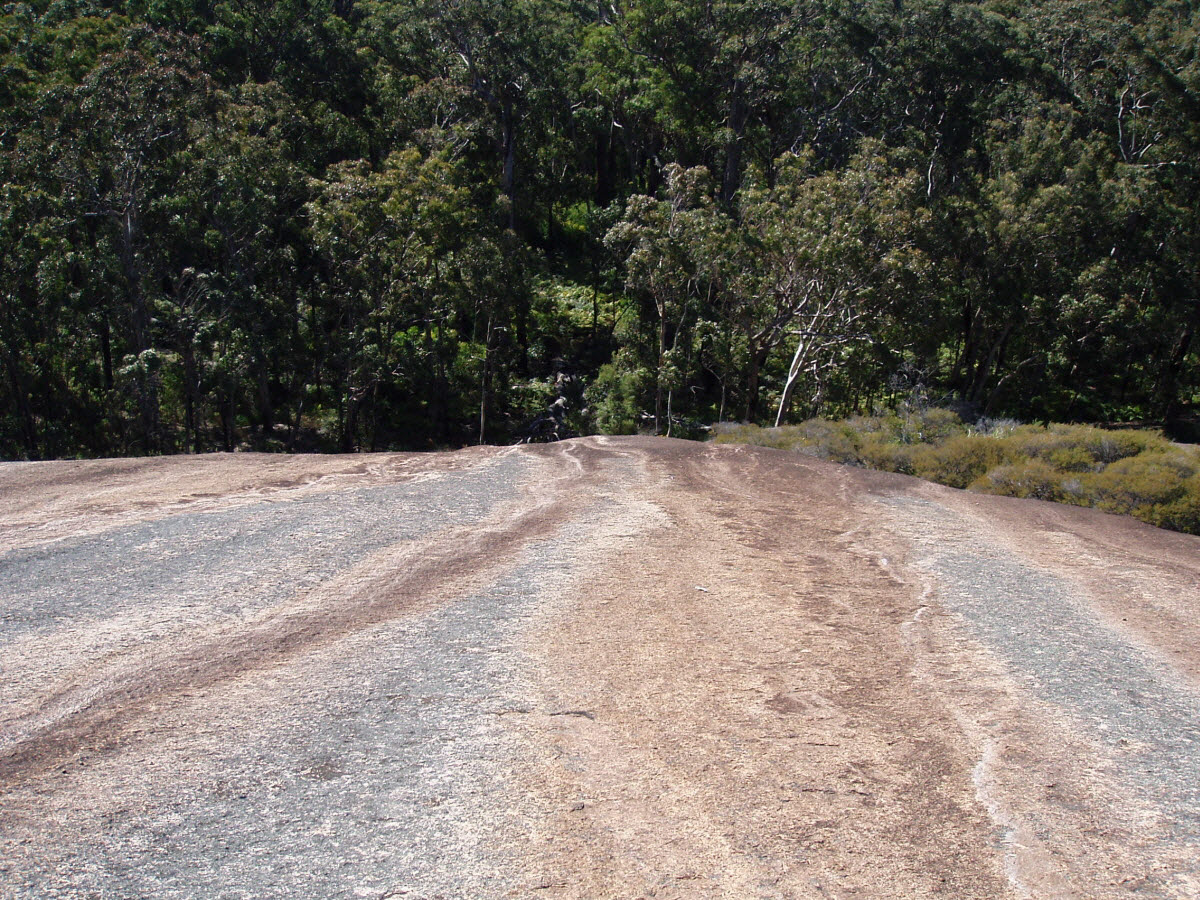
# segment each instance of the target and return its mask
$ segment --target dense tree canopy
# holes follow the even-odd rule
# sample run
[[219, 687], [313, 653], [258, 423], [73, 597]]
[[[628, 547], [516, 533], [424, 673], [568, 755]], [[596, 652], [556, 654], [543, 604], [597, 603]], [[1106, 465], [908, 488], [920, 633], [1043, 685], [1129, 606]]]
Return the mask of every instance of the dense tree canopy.
[[288, 0], [276, 4], [214, 0], [32, 0], [4, 5], [0, 18], [0, 455], [27, 458], [236, 449], [387, 449], [510, 440], [561, 397], [574, 430], [679, 432], [723, 418], [770, 422], [870, 410], [917, 388], [970, 414], [1084, 421], [1143, 420], [1181, 427], [1200, 410], [1200, 15], [1190, 0], [615, 0]]

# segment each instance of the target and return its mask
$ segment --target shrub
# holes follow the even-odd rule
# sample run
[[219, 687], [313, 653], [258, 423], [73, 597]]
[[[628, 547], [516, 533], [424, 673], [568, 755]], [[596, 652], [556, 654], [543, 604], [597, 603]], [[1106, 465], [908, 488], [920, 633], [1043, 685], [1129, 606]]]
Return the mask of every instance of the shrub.
[[1091, 426], [1054, 424], [1044, 428], [1037, 426], [1018, 426], [1004, 439], [1016, 456], [1041, 458], [1054, 465], [1074, 471], [1084, 471], [1090, 468], [1097, 469], [1106, 464], [1153, 449], [1163, 449], [1167, 443], [1159, 436], [1147, 431], [1111, 431]]
[[905, 404], [896, 413], [881, 413], [871, 416], [855, 416], [846, 421], [845, 425], [860, 435], [877, 434], [894, 443], [907, 444], [936, 444], [966, 432], [966, 426], [958, 415], [950, 410], [926, 406]]
[[1142, 519], [1156, 526], [1193, 534], [1200, 534], [1200, 474], [1191, 477], [1184, 482], [1183, 489], [1179, 497], [1170, 503], [1161, 506], [1153, 511], [1153, 519]]
[[1070, 493], [1065, 486], [1062, 474], [1041, 459], [1033, 458], [1024, 461], [997, 466], [972, 483], [970, 489], [977, 492], [1022, 498], [1029, 498], [1062, 502], [1066, 500]]
[[848, 424], [813, 418], [799, 425], [765, 428], [755, 425], [725, 423], [714, 427], [714, 443], [738, 443], [799, 452], [820, 458], [850, 464], [858, 464], [858, 436]]
[[799, 441], [799, 426], [786, 426], [778, 428], [765, 428], [750, 424], [735, 425], [726, 423], [715, 427], [716, 436], [713, 442], [724, 444], [745, 444], [783, 450], [795, 450]]
[[1087, 450], [1082, 447], [1070, 446], [1064, 446], [1052, 450], [1045, 455], [1045, 460], [1053, 467], [1062, 471], [1071, 472], [1086, 472], [1094, 470], [1100, 462]]
[[922, 452], [914, 456], [914, 473], [920, 477], [956, 488], [965, 488], [987, 472], [1005, 461], [1005, 452], [999, 441], [985, 436], [961, 434], [954, 437], [939, 446], [922, 448]]
[[649, 375], [645, 369], [636, 368], [624, 369], [610, 362], [602, 366], [595, 380], [586, 392], [586, 399], [591, 407], [596, 426], [602, 434], [634, 434], [637, 429], [639, 414], [639, 398], [646, 393]]
[[955, 436], [965, 433], [965, 425], [959, 416], [951, 410], [932, 407], [921, 407], [907, 410], [901, 418], [901, 425], [898, 437], [901, 443], [932, 444], [939, 444]]
[[860, 438], [846, 422], [834, 422], [823, 419], [811, 419], [794, 428], [798, 440], [797, 449], [801, 452], [820, 458], [844, 463], [855, 464], [860, 461]]
[[1158, 452], [1120, 459], [1107, 466], [1089, 479], [1088, 487], [1097, 507], [1108, 511], [1131, 514], [1148, 521], [1155, 517], [1153, 508], [1170, 506], [1183, 499], [1187, 491], [1187, 483], [1195, 474], [1195, 464], [1180, 452]]
[[1099, 462], [1107, 464], [1144, 453], [1162, 451], [1169, 447], [1168, 442], [1160, 435], [1147, 431], [1110, 431], [1091, 427], [1089, 450]]
[[845, 424], [856, 434], [861, 435], [884, 432], [890, 435], [896, 435], [900, 428], [900, 418], [887, 412], [871, 416], [856, 415], [846, 420]]
[[904, 474], [915, 474], [915, 459], [923, 448], [914, 445], [893, 443], [879, 432], [863, 435], [858, 456], [864, 465], [879, 470]]
[[972, 433], [995, 437], [1005, 437], [1019, 427], [1021, 423], [1011, 419], [995, 419], [984, 417], [977, 420], [972, 427]]

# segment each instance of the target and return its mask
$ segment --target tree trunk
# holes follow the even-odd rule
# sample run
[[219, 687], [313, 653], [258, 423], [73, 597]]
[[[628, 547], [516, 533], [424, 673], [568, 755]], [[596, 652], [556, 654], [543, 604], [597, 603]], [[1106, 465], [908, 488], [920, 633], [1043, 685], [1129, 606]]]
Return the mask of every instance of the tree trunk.
[[438, 325], [436, 337], [431, 330], [427, 330], [428, 339], [432, 341], [432, 349], [435, 360], [434, 385], [430, 407], [433, 434], [437, 435], [438, 441], [447, 442], [450, 436], [449, 407], [450, 386], [445, 364], [442, 328]]
[[663, 434], [662, 425], [665, 415], [663, 386], [662, 382], [666, 348], [666, 338], [667, 326], [665, 314], [665, 307], [659, 306], [658, 356], [658, 363], [656, 375], [655, 410], [655, 434]]
[[986, 358], [980, 363], [975, 375], [968, 399], [973, 402], [978, 402], [983, 398], [987, 381], [1005, 348], [1015, 326], [1011, 323], [1005, 326], [999, 337], [993, 342]]
[[611, 139], [608, 133], [603, 131], [597, 135], [595, 145], [595, 182], [594, 197], [596, 205], [602, 208], [608, 205], [615, 197], [614, 179], [612, 162]]
[[377, 379], [371, 389], [370, 405], [369, 430], [370, 435], [368, 443], [369, 452], [377, 452], [378, 441], [379, 397], [379, 382]]
[[803, 370], [806, 366], [809, 347], [809, 341], [802, 337], [797, 346], [789, 371], [775, 421], [775, 427], [779, 427], [790, 408], [793, 392]]
[[106, 307], [101, 313], [100, 332], [103, 380], [105, 389], [111, 391], [114, 385], [114, 380], [112, 356], [109, 312]]
[[1190, 323], [1184, 330], [1164, 367], [1157, 386], [1158, 402], [1159, 411], [1164, 422], [1176, 419], [1181, 413], [1179, 382], [1187, 356], [1194, 340], [1195, 326]]
[[189, 339], [183, 350], [183, 369], [185, 413], [184, 446], [185, 452], [199, 453], [199, 445], [195, 413], [197, 386], [196, 368], [194, 350]]
[[740, 187], [741, 178], [742, 146], [745, 127], [749, 112], [743, 96], [744, 91], [741, 79], [735, 79], [731, 89], [731, 97], [727, 123], [731, 136], [725, 147], [725, 164], [722, 182], [721, 198], [726, 204], [730, 204]]
[[965, 398], [967, 393], [966, 388], [967, 373], [970, 372], [974, 353], [973, 340], [975, 313], [971, 300], [967, 298], [962, 305], [961, 316], [961, 346], [954, 363], [951, 375], [951, 384], [958, 388]]
[[502, 188], [509, 202], [508, 219], [508, 227], [514, 231], [516, 227], [515, 165], [516, 148], [514, 111], [511, 102], [506, 101], [503, 106], [502, 113], [503, 147], [504, 160], [503, 165]]
[[[139, 357], [152, 347], [152, 320], [142, 285], [142, 273], [137, 251], [140, 229], [136, 214], [136, 201], [131, 201], [120, 222], [120, 252], [123, 274], [126, 284], [126, 294], [130, 309], [135, 354]], [[141, 371], [138, 376], [137, 397], [145, 450], [149, 453], [157, 453], [161, 448], [159, 398], [157, 374]]]
[[225, 452], [231, 452], [233, 448], [234, 413], [233, 388], [230, 379], [225, 379], [224, 390], [225, 396], [220, 398], [219, 405], [222, 436], [222, 447]]
[[485, 332], [485, 348], [480, 386], [481, 390], [479, 413], [479, 444], [483, 445], [485, 441], [488, 404], [488, 395], [490, 371], [490, 344], [492, 332], [492, 318], [489, 316]]
[[258, 399], [261, 438], [263, 442], [270, 440], [274, 432], [274, 412], [270, 389], [269, 377], [267, 368], [260, 358], [256, 378], [256, 384]]
[[747, 376], [747, 394], [745, 412], [745, 421], [753, 423], [758, 416], [761, 369], [769, 352], [768, 348], [760, 348], [755, 341], [751, 340], [749, 348], [749, 368]]

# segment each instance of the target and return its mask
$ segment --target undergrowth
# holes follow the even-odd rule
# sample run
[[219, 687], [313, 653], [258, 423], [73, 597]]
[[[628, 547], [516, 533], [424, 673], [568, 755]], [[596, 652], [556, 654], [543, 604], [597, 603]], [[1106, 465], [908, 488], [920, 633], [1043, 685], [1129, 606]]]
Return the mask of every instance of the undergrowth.
[[775, 428], [726, 424], [715, 427], [715, 442], [751, 444], [799, 452], [829, 460], [886, 471], [913, 475], [935, 482], [982, 493], [1042, 499], [1130, 515], [1155, 526], [1200, 535], [1200, 448], [1172, 444], [1156, 432], [1141, 430], [1112, 430], [1083, 425], [1024, 425], [1009, 420], [985, 421], [970, 426], [951, 410], [923, 407], [903, 408], [893, 413], [836, 421], [813, 419], [798, 425]]

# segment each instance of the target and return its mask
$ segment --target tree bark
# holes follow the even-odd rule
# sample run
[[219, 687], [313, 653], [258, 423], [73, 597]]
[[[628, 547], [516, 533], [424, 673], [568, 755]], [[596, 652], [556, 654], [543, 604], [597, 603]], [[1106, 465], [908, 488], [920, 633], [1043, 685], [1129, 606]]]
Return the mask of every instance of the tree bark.
[[758, 416], [761, 370], [770, 351], [770, 347], [760, 347], [752, 338], [749, 348], [749, 366], [746, 383], [747, 389], [747, 394], [745, 410], [745, 421], [753, 423]]
[[1164, 422], [1177, 418], [1181, 412], [1179, 385], [1180, 376], [1195, 336], [1195, 325], [1189, 324], [1184, 330], [1164, 367], [1157, 386], [1158, 404]]
[[[136, 247], [140, 239], [140, 227], [136, 213], [138, 200], [131, 198], [119, 220], [120, 250], [123, 277], [126, 283], [126, 295], [130, 309], [134, 349], [140, 360], [145, 352], [152, 348], [152, 321], [142, 283], [143, 274]], [[161, 450], [160, 418], [157, 374], [139, 371], [137, 388], [138, 394], [137, 400], [146, 452], [153, 454]]]
[[1015, 327], [1014, 323], [1009, 323], [993, 343], [986, 358], [980, 363], [976, 372], [968, 399], [973, 402], [978, 402], [983, 399], [986, 383], [1004, 350]]
[[802, 337], [799, 342], [793, 358], [780, 402], [775, 421], [775, 427], [779, 427], [790, 408], [793, 392], [801, 374], [807, 363], [809, 346], [809, 341]]
[[502, 108], [503, 152], [504, 160], [503, 165], [502, 188], [509, 201], [508, 218], [508, 227], [514, 231], [516, 226], [515, 158], [516, 154], [516, 130], [513, 106], [510, 101], [505, 101]]
[[722, 184], [721, 197], [724, 203], [730, 204], [740, 188], [741, 178], [742, 146], [744, 133], [749, 111], [743, 96], [744, 89], [740, 79], [735, 79], [731, 91], [730, 109], [727, 118], [727, 126], [732, 136], [726, 145], [725, 162]]
[[105, 389], [111, 391], [114, 385], [114, 380], [111, 341], [111, 330], [109, 318], [109, 312], [106, 307], [101, 313], [100, 330], [103, 381]]
[[662, 382], [663, 374], [663, 368], [665, 361], [667, 325], [665, 311], [665, 306], [659, 306], [658, 352], [658, 363], [656, 375], [655, 410], [655, 434], [663, 434], [662, 425], [665, 415], [663, 386]]

